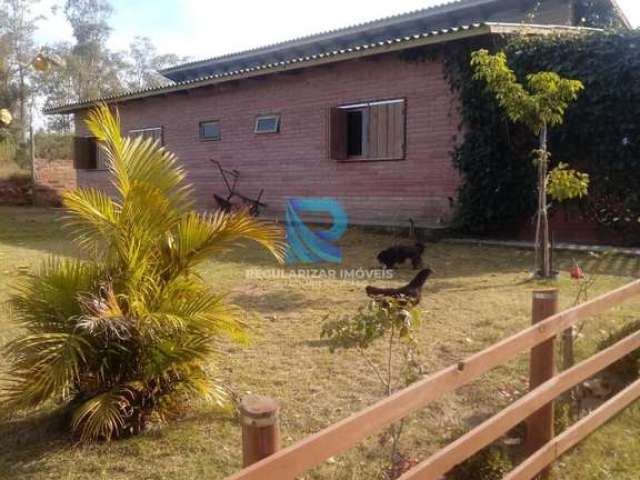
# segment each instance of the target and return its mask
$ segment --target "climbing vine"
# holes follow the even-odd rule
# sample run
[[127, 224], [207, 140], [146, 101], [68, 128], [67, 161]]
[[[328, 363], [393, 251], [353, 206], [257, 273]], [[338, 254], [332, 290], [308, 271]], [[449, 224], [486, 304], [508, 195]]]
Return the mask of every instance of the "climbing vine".
[[[591, 33], [577, 36], [519, 37], [494, 43], [490, 46], [493, 51], [504, 50], [519, 78], [536, 71], [553, 71], [564, 77], [581, 80], [586, 88], [576, 103], [568, 109], [565, 123], [553, 131], [550, 138], [553, 165], [566, 162], [589, 174], [591, 180], [590, 195], [578, 203], [585, 217], [630, 236], [636, 236], [640, 227], [640, 108], [640, 31], [629, 32]], [[455, 50], [443, 49], [447, 74], [452, 87], [460, 96], [464, 139], [452, 155], [454, 164], [462, 172], [464, 180], [459, 194], [458, 225], [467, 231], [484, 232], [499, 226], [519, 225], [533, 216], [535, 205], [535, 168], [529, 156], [534, 144], [523, 128], [506, 120], [495, 101], [481, 82], [474, 81], [469, 62], [471, 52], [479, 47], [478, 43], [459, 45]]]

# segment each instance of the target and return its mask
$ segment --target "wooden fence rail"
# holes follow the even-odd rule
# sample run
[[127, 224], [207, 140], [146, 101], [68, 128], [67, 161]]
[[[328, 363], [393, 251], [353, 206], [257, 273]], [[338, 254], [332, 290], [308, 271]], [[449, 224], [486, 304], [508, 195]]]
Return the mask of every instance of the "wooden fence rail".
[[546, 467], [550, 465], [558, 458], [635, 401], [640, 397], [640, 379], [632, 384], [602, 405], [590, 414], [573, 425], [527, 459], [506, 476], [502, 480], [530, 480]]
[[[291, 480], [333, 456], [344, 452], [364, 439], [447, 394], [475, 380], [492, 369], [549, 340], [590, 316], [601, 313], [640, 294], [640, 279], [580, 305], [556, 314], [452, 366], [423, 379], [383, 400], [246, 468], [226, 480]], [[640, 346], [640, 334], [636, 334], [544, 383], [524, 397], [404, 475], [402, 479], [434, 479], [493, 441], [520, 421], [562, 393]], [[537, 468], [556, 453], [551, 450], [528, 467], [522, 475]], [[610, 409], [616, 408], [634, 395], [628, 394]], [[571, 437], [560, 446], [570, 445]], [[533, 477], [520, 476], [515, 478], [521, 479]]]
[[530, 392], [494, 416], [435, 454], [402, 476], [398, 480], [416, 480], [437, 479], [457, 465], [498, 439], [533, 413], [554, 399], [561, 394], [586, 380], [626, 355], [640, 348], [640, 331], [626, 338], [615, 345], [584, 361], [572, 368], [561, 373]]

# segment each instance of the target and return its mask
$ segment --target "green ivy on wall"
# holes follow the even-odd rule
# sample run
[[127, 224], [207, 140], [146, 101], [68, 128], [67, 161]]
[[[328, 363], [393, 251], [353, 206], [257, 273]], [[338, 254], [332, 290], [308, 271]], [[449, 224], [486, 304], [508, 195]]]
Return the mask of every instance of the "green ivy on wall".
[[[591, 175], [590, 197], [581, 201], [581, 208], [588, 217], [610, 228], [631, 232], [640, 228], [640, 32], [610, 33], [585, 33], [579, 36], [521, 37], [492, 44], [492, 50], [504, 49], [512, 67], [520, 78], [531, 72], [554, 71], [564, 77], [583, 81], [585, 88], [577, 102], [568, 109], [564, 125], [553, 129], [550, 138], [553, 165], [564, 161]], [[507, 225], [517, 226], [533, 216], [535, 205], [535, 169], [529, 154], [535, 147], [535, 140], [523, 127], [509, 122], [482, 83], [473, 80], [469, 61], [471, 51], [481, 47], [473, 44], [460, 44], [456, 49], [442, 49], [450, 83], [460, 96], [464, 140], [453, 154], [453, 162], [463, 175], [459, 198], [458, 224], [463, 229], [478, 233]]]

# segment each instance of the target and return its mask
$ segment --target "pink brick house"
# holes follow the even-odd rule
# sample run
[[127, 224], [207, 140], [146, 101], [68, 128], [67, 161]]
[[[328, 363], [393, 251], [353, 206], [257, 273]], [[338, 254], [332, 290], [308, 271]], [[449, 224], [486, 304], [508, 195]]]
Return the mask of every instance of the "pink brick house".
[[459, 179], [449, 156], [459, 138], [458, 101], [445, 77], [442, 58], [414, 62], [401, 55], [405, 51], [432, 45], [446, 46], [473, 37], [490, 41], [492, 36], [521, 33], [538, 34], [576, 29], [574, 0], [461, 0], [449, 4], [253, 50], [178, 66], [161, 72], [174, 84], [47, 109], [48, 114], [75, 114], [78, 139], [75, 164], [78, 185], [109, 189], [103, 163], [82, 121], [88, 109], [98, 101], [105, 101], [119, 108], [124, 130], [131, 135], [156, 136], [183, 161], [202, 208], [215, 208], [213, 192], [223, 196], [228, 192], [212, 159], [240, 173], [239, 191], [253, 197], [263, 188], [267, 216], [281, 217], [288, 197], [334, 197], [343, 203], [352, 223], [387, 225], [405, 223], [410, 216], [423, 226], [445, 226], [453, 210]]

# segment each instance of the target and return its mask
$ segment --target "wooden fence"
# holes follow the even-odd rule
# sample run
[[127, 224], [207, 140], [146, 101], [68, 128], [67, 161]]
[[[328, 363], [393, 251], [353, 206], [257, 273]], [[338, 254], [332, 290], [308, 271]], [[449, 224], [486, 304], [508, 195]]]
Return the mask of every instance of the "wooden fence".
[[526, 329], [456, 364], [427, 377], [363, 410], [255, 463], [231, 476], [226, 480], [291, 480], [334, 456], [342, 453], [364, 439], [447, 394], [471, 382], [523, 352], [531, 351], [531, 389], [529, 393], [402, 475], [399, 480], [437, 480], [453, 468], [498, 439], [522, 421], [534, 419], [529, 425], [527, 442], [532, 455], [506, 476], [505, 480], [530, 480], [546, 470], [556, 459], [633, 402], [640, 398], [640, 380], [632, 384], [558, 436], [553, 438], [553, 400], [640, 347], [640, 332], [636, 332], [607, 349], [556, 375], [554, 371], [553, 344], [555, 337], [590, 316], [604, 312], [640, 294], [640, 280], [556, 314], [557, 296], [553, 291], [538, 291], [533, 293], [533, 325]]

